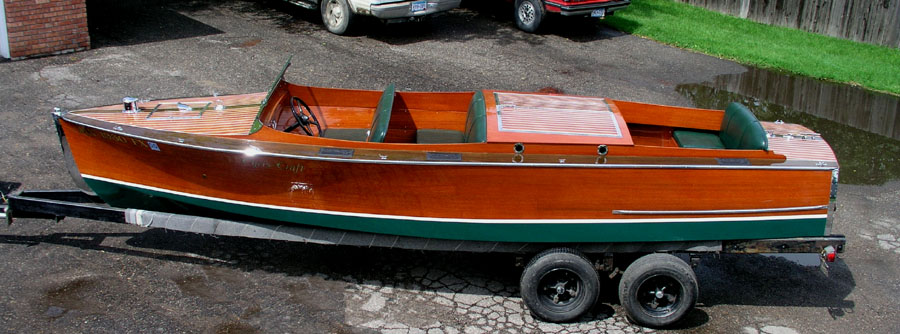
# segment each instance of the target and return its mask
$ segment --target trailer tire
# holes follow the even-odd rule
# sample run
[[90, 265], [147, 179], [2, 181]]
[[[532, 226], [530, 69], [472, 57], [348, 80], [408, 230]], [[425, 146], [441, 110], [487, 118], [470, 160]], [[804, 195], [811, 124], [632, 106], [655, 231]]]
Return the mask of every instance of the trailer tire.
[[533, 33], [537, 31], [545, 15], [544, 5], [542, 0], [517, 0], [515, 3], [514, 17], [518, 28], [526, 32]]
[[690, 266], [681, 259], [672, 254], [648, 254], [638, 259], [628, 266], [621, 279], [619, 286], [619, 299], [626, 312], [626, 317], [632, 322], [639, 325], [654, 328], [666, 327], [679, 321], [695, 305], [699, 293], [696, 276]]
[[533, 315], [540, 319], [551, 322], [564, 322], [576, 319], [592, 308], [599, 295], [599, 278], [590, 261], [582, 254], [576, 250], [568, 248], [553, 248], [542, 252], [532, 258], [522, 273], [520, 280], [520, 287], [522, 299]]
[[320, 4], [320, 9], [323, 22], [328, 31], [337, 35], [342, 35], [346, 33], [354, 16], [352, 9], [347, 1], [348, 0], [323, 0]]

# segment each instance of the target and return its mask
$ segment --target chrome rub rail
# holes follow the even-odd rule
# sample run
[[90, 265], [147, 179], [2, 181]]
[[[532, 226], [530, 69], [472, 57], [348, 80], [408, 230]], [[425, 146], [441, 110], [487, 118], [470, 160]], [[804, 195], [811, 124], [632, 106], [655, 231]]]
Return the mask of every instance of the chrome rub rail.
[[613, 210], [613, 214], [626, 215], [698, 215], [721, 214], [742, 214], [765, 213], [788, 212], [805, 211], [827, 209], [827, 205], [820, 205], [818, 206], [790, 207], [784, 208], [749, 209], [721, 210], [662, 210], [658, 211], [650, 210]]

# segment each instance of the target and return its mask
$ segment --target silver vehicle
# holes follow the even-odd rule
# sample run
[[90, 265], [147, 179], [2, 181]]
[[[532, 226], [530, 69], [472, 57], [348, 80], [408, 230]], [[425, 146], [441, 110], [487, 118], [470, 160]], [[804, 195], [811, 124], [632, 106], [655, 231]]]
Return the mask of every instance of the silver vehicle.
[[373, 16], [387, 22], [396, 22], [420, 20], [427, 16], [452, 9], [457, 8], [462, 0], [415, 0], [411, 1], [401, 0], [285, 0], [291, 3], [310, 9], [320, 8], [323, 21], [326, 27], [330, 32], [340, 35], [345, 33], [356, 15], [366, 15]]

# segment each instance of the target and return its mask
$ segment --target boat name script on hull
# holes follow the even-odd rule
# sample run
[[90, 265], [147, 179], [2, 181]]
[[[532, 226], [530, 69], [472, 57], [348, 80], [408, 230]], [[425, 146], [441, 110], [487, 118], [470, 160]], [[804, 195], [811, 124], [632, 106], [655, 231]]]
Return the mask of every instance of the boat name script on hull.
[[134, 138], [103, 131], [94, 130], [84, 126], [79, 126], [78, 128], [79, 132], [91, 137], [99, 138], [107, 141], [128, 144], [135, 146], [153, 150], [156, 151], [160, 151], [159, 147], [156, 143], [148, 142]]

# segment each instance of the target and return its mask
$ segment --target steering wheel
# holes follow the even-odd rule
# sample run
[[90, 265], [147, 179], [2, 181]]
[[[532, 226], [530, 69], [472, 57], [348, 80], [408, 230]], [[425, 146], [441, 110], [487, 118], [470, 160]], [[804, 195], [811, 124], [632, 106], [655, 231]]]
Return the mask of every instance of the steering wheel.
[[[292, 96], [290, 101], [291, 103], [291, 111], [296, 121], [296, 123], [286, 128], [283, 132], [291, 132], [299, 127], [309, 136], [313, 136], [312, 130], [309, 124], [315, 125], [317, 131], [317, 135], [321, 137], [322, 130], [317, 118], [314, 113], [312, 113], [308, 105], [303, 100], [298, 97]], [[298, 101], [303, 108], [297, 106]]]

